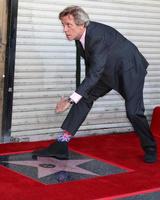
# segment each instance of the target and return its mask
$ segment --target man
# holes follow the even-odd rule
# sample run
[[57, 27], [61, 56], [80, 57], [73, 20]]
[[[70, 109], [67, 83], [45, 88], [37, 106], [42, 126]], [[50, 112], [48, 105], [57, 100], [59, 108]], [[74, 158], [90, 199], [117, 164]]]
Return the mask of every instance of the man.
[[38, 156], [52, 156], [61, 159], [68, 159], [68, 147], [67, 145], [71, 138], [73, 137], [91, 109], [94, 101], [103, 96], [113, 89], [120, 93], [125, 101], [126, 112], [128, 118], [139, 137], [141, 145], [144, 151], [144, 161], [151, 164], [157, 160], [157, 155], [156, 144], [152, 134], [150, 131], [147, 120], [144, 114], [143, 91], [144, 82], [146, 74], [146, 68], [148, 67], [148, 63], [141, 53], [139, 51], [136, 46], [127, 39], [115, 29], [106, 25], [90, 21], [86, 12], [78, 6], [72, 6], [64, 9], [59, 15], [59, 19], [61, 20], [65, 34], [68, 40], [75, 40], [77, 50], [79, 50], [82, 57], [84, 58], [86, 67], [86, 76], [74, 93], [68, 98], [63, 97], [57, 105], [56, 112], [63, 112], [71, 106], [71, 108], [67, 116], [62, 125], [63, 132], [57, 139], [56, 143], [51, 145], [46, 149], [41, 150], [35, 153]]

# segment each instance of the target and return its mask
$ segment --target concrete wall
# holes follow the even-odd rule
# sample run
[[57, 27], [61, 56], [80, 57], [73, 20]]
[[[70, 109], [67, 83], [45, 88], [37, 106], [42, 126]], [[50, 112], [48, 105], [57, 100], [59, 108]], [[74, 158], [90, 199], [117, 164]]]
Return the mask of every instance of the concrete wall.
[[0, 0], [0, 133], [1, 135], [2, 119], [3, 102], [3, 92], [4, 80], [4, 76], [5, 60], [6, 43], [7, 39], [7, 0]]

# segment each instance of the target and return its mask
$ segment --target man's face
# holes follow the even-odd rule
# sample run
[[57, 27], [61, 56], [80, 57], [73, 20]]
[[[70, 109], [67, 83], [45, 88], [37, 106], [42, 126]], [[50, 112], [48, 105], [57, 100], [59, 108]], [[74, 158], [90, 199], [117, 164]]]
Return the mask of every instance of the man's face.
[[84, 25], [76, 25], [74, 19], [75, 18], [71, 15], [69, 15], [62, 17], [61, 20], [63, 27], [64, 32], [68, 40], [79, 40], [81, 37], [85, 29]]

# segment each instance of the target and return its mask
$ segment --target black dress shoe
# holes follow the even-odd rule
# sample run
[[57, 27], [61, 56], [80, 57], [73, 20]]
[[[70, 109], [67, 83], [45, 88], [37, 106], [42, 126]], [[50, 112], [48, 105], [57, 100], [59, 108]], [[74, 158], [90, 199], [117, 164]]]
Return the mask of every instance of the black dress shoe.
[[40, 157], [55, 157], [55, 158], [64, 160], [69, 158], [68, 147], [68, 143], [66, 142], [61, 142], [57, 141], [53, 144], [49, 145], [49, 147], [44, 149], [32, 152], [33, 155], [32, 156], [33, 158]]
[[157, 160], [157, 154], [156, 150], [151, 149], [147, 149], [149, 150], [146, 150], [144, 158], [144, 162], [147, 163], [155, 163]]

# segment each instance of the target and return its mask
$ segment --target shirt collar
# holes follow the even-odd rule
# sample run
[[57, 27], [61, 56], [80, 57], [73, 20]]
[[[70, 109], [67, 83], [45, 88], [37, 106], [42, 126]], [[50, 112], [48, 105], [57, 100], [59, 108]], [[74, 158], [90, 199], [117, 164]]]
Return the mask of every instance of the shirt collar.
[[86, 33], [86, 29], [85, 29], [80, 39], [81, 45], [82, 43], [83, 48], [85, 48], [85, 39]]

